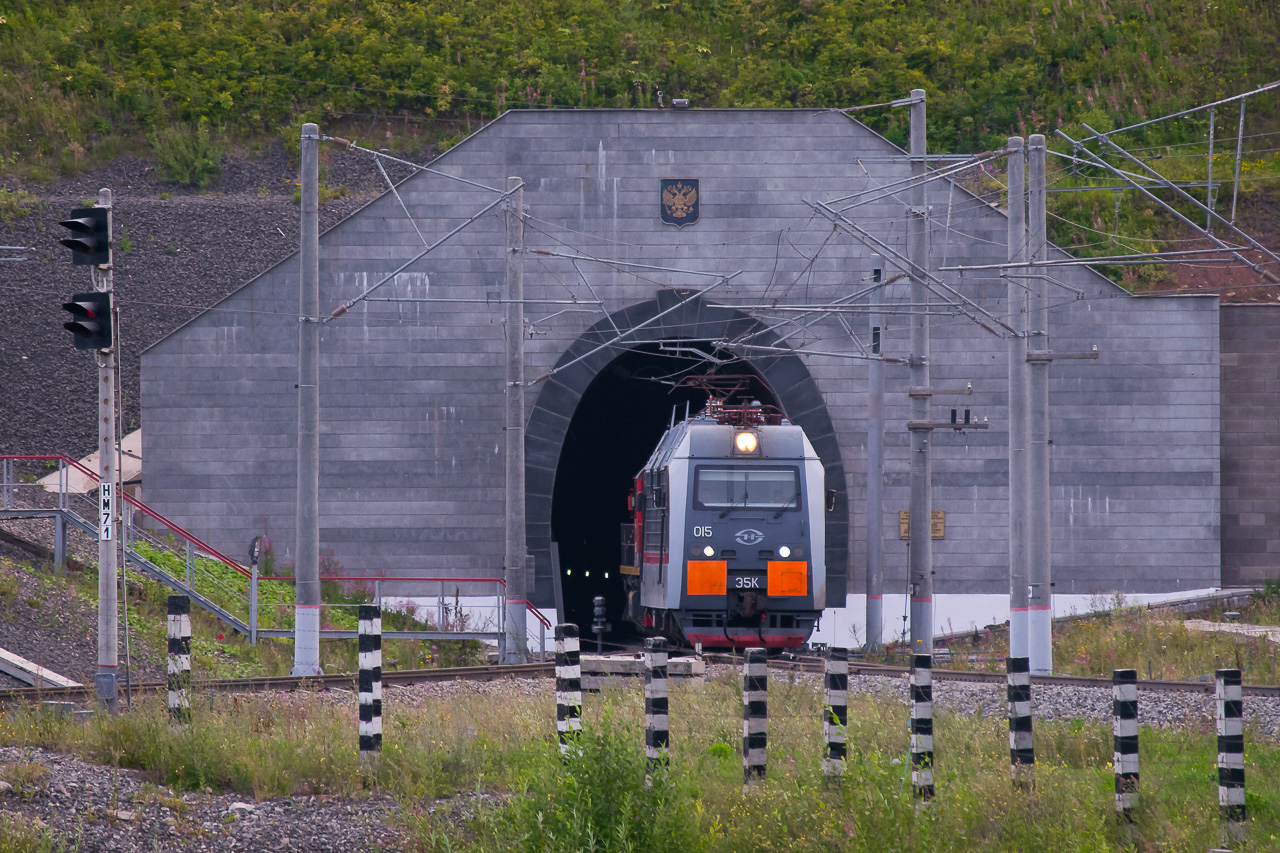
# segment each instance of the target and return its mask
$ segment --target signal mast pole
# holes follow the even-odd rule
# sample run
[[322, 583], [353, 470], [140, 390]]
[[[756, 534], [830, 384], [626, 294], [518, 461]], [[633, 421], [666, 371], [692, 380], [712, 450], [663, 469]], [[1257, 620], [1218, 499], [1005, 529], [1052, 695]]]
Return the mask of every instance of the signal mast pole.
[[[115, 344], [111, 348], [98, 351], [99, 382], [98, 441], [100, 495], [99, 548], [98, 669], [95, 681], [98, 697], [114, 711], [117, 701], [118, 641], [118, 572], [116, 539], [120, 515], [121, 487], [117, 463], [116, 432]], [[112, 263], [91, 267], [95, 290], [109, 294], [113, 291]], [[107, 239], [110, 246], [111, 228], [112, 190], [104, 188], [99, 190], [96, 207], [107, 209]]]

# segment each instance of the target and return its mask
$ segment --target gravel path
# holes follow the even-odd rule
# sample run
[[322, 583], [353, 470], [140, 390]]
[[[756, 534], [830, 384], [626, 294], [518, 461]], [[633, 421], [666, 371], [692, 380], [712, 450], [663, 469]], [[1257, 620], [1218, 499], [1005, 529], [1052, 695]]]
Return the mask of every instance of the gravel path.
[[[171, 791], [146, 784], [142, 773], [88, 764], [76, 758], [46, 751], [0, 747], [0, 777], [27, 780], [0, 792], [0, 813], [11, 812], [41, 821], [58, 840], [74, 850], [125, 853], [181, 851], [223, 853], [234, 851], [332, 851], [344, 853], [404, 849], [406, 838], [391, 816], [397, 804], [389, 798], [347, 799], [318, 796], [302, 796], [253, 802], [241, 795], [186, 794], [175, 796]], [[46, 768], [32, 772], [25, 764]]]

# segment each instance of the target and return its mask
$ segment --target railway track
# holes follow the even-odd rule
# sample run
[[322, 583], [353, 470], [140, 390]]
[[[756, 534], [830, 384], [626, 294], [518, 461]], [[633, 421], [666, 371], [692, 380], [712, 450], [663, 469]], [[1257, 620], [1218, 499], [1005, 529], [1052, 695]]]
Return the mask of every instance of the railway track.
[[[1151, 680], [1137, 682], [1140, 690], [1213, 694], [1215, 689], [1215, 681], [1172, 681]], [[1100, 689], [1109, 689], [1113, 686], [1110, 678], [1057, 675], [1044, 676], [1032, 676], [1032, 683], [1048, 686], [1077, 687]], [[932, 670], [934, 680], [949, 680], [979, 683], [1006, 684], [1006, 674], [1000, 673], [936, 668]], [[849, 675], [904, 677], [909, 673], [909, 667], [849, 661]], [[824, 671], [824, 659], [815, 657], [804, 657], [793, 660], [771, 660], [769, 666], [819, 674]], [[1245, 695], [1280, 698], [1280, 686], [1262, 685], [1245, 685], [1243, 691]], [[733, 659], [727, 655], [709, 655], [705, 658], [712, 663], [740, 662], [741, 658]]]
[[[384, 671], [382, 677], [383, 685], [400, 686], [435, 681], [491, 681], [512, 678], [552, 677], [555, 665], [549, 661], [527, 664]], [[195, 690], [227, 693], [243, 693], [308, 689], [355, 689], [356, 674], [345, 673], [309, 677], [277, 676], [237, 679], [200, 680], [195, 683]], [[18, 688], [0, 691], [0, 703], [47, 700], [90, 701], [96, 696], [92, 685], [66, 688]], [[1140, 690], [1214, 694], [1214, 681], [1165, 681], [1151, 680], [1138, 682]], [[1056, 675], [1031, 677], [1034, 685], [1110, 689], [1113, 683], [1107, 678]], [[1003, 685], [1007, 679], [1003, 673], [957, 670], [933, 669], [934, 679]], [[849, 675], [904, 677], [909, 671], [908, 667], [850, 661]], [[775, 659], [770, 662], [771, 668], [818, 674], [824, 671], [824, 659], [809, 657], [791, 660]], [[1280, 686], [1244, 685], [1244, 695], [1280, 698]], [[166, 690], [165, 682], [142, 682], [133, 687], [134, 695]], [[703, 656], [711, 664], [740, 664], [741, 657], [713, 653]]]
[[[554, 675], [554, 663], [550, 661], [526, 664], [388, 671], [382, 672], [382, 684], [387, 685], [409, 685], [432, 681], [490, 681], [511, 678], [544, 677]], [[307, 677], [279, 676], [233, 679], [197, 680], [193, 685], [194, 690], [232, 693], [287, 691], [302, 689], [355, 689], [357, 676], [354, 672]], [[95, 688], [90, 685], [64, 688], [18, 688], [0, 691], [0, 703], [47, 700], [86, 701], [96, 698]], [[166, 682], [141, 682], [131, 688], [135, 695], [167, 690]]]

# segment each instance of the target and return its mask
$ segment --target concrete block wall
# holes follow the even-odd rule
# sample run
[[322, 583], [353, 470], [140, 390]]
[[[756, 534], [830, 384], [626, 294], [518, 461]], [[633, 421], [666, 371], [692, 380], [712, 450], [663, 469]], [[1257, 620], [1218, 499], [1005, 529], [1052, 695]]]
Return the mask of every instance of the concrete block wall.
[[[870, 283], [873, 252], [813, 215], [804, 199], [833, 199], [907, 177], [909, 166], [899, 150], [838, 112], [799, 110], [585, 111], [510, 112], [433, 163], [434, 168], [497, 188], [512, 174], [524, 178], [530, 249], [687, 270], [679, 273], [529, 254], [525, 266], [526, 299], [582, 299], [582, 307], [528, 305], [527, 378], [542, 376], [598, 343], [607, 312], [620, 324], [643, 322], [660, 289], [710, 286], [703, 305], [821, 304]], [[503, 307], [483, 302], [504, 293], [504, 213], [496, 209], [379, 290], [379, 297], [472, 299], [473, 303], [367, 302], [322, 329], [322, 542], [350, 572], [496, 574], [502, 563]], [[1135, 298], [1080, 267], [1054, 272], [1084, 297], [1060, 288], [1053, 313], [1053, 349], [1078, 352], [1098, 344], [1100, 360], [1056, 363], [1052, 375], [1056, 592], [1150, 591], [1211, 586], [1219, 580], [1217, 300]], [[147, 351], [143, 359], [143, 426], [148, 500], [234, 555], [258, 532], [273, 536], [279, 557], [292, 554], [297, 302], [296, 257], [287, 259]], [[935, 438], [935, 507], [947, 511], [947, 539], [935, 544], [938, 592], [990, 592], [1007, 590], [1007, 467], [1005, 343], [956, 312], [934, 317], [932, 362], [935, 387], [973, 383], [973, 397], [937, 398], [937, 419], [953, 405], [989, 418], [991, 429]], [[802, 356], [815, 395], [803, 390], [804, 371], [760, 360], [794, 391], [794, 403], [831, 427], [824, 457], [848, 487], [838, 535], [848, 538], [828, 589], [862, 591], [865, 548], [865, 363], [856, 360]], [[423, 247], [396, 198], [387, 194], [321, 237], [322, 304], [327, 310], [371, 286]], [[941, 181], [931, 185], [933, 265], [998, 263], [1005, 259], [1005, 216], [963, 191]], [[906, 368], [888, 366], [886, 374], [886, 592], [905, 578], [905, 552], [897, 541], [896, 508], [906, 508]], [[528, 389], [530, 488], [553, 472], [559, 446], [535, 440], [535, 424], [566, 422], [605, 352]], [[400, 186], [400, 194], [428, 241], [437, 238], [494, 199], [493, 192], [422, 173]], [[701, 221], [679, 230], [659, 222], [658, 178], [699, 178]], [[839, 321], [827, 316], [806, 329], [784, 324], [775, 333], [793, 347], [854, 354], [859, 350]], [[849, 210], [848, 215], [900, 250], [905, 246], [905, 210], [895, 199]], [[1005, 282], [995, 273], [948, 274], [946, 280], [993, 314], [1004, 313]], [[707, 316], [660, 324], [665, 333], [690, 336], [724, 327], [723, 312]], [[908, 340], [905, 314], [887, 314], [884, 351], [904, 356]], [[529, 495], [530, 547], [549, 522], [549, 491]], [[538, 559], [536, 597], [548, 605], [550, 560]], [[745, 307], [737, 313], [773, 326], [781, 317]], [[886, 310], [905, 303], [905, 287], [886, 288]], [[844, 321], [866, 341], [866, 316], [855, 313]]]
[[1256, 586], [1280, 577], [1280, 386], [1280, 306], [1264, 305], [1238, 305], [1221, 307], [1221, 386], [1222, 408], [1221, 443], [1222, 467], [1222, 570], [1224, 586]]

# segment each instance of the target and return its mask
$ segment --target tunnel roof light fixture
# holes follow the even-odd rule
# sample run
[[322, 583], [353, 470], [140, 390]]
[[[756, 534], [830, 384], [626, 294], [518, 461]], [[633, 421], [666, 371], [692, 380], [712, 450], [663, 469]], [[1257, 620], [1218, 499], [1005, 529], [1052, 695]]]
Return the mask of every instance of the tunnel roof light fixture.
[[749, 430], [740, 430], [735, 434], [734, 441], [734, 453], [741, 455], [755, 455], [758, 450], [758, 436], [753, 432]]

